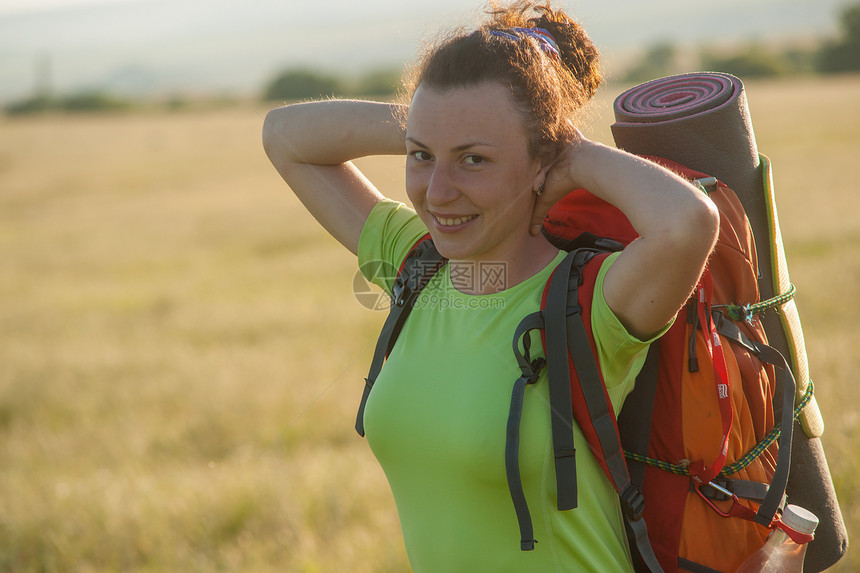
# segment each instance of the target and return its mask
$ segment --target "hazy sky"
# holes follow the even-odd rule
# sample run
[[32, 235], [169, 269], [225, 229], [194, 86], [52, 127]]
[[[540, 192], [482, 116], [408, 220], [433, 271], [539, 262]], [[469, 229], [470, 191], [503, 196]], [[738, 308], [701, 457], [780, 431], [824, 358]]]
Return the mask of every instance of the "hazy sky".
[[[0, 103], [32, 93], [42, 82], [56, 91], [99, 89], [155, 93], [213, 90], [228, 92], [256, 90], [283, 67], [304, 66], [340, 73], [401, 65], [413, 58], [419, 43], [437, 30], [468, 22], [485, 3], [481, 0], [329, 0], [318, 2], [304, 0], [0, 0]], [[852, 0], [604, 0], [555, 0], [552, 4], [562, 6], [582, 22], [609, 62], [618, 54], [664, 42], [694, 46], [716, 41], [826, 35], [835, 29], [840, 6]]]
[[133, 2], [139, 0], [2, 0], [0, 3], [0, 14], [5, 14], [17, 12], [24, 12], [41, 11], [62, 8], [104, 4], [116, 4]]

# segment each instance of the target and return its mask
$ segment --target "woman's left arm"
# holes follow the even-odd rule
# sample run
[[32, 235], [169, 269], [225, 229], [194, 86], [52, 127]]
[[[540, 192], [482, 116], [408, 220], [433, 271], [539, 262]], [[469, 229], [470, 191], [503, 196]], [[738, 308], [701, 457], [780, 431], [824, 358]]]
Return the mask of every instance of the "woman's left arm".
[[573, 188], [582, 187], [617, 207], [625, 214], [640, 237], [625, 248], [605, 277], [604, 294], [607, 303], [631, 334], [645, 340], [663, 328], [688, 298], [697, 283], [716, 241], [719, 229], [719, 214], [716, 207], [706, 194], [679, 176], [653, 163], [620, 150], [587, 140], [579, 134], [578, 139], [570, 145], [546, 176], [545, 192], [535, 205], [535, 219], [540, 221], [551, 205]]

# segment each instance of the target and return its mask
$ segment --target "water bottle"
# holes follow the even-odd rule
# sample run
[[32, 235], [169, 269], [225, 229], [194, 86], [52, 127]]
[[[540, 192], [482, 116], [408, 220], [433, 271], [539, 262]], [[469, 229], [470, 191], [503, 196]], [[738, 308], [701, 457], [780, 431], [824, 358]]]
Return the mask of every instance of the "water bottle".
[[[802, 573], [804, 559], [808, 543], [795, 541], [782, 529], [777, 528], [771, 534], [763, 547], [746, 559], [735, 573]], [[818, 523], [818, 518], [811, 512], [801, 507], [793, 505], [787, 505], [783, 512], [781, 520], [782, 524], [803, 536], [811, 537]]]

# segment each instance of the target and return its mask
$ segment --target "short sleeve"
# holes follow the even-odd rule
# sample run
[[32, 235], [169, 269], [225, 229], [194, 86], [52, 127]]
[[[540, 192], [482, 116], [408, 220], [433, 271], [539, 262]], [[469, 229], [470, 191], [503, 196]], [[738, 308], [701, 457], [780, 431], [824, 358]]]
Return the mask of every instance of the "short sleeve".
[[426, 227], [420, 220], [414, 210], [402, 203], [383, 199], [374, 206], [366, 221], [359, 238], [358, 253], [359, 270], [367, 280], [384, 289], [386, 293], [390, 293], [393, 282], [403, 260], [418, 240], [429, 232]]

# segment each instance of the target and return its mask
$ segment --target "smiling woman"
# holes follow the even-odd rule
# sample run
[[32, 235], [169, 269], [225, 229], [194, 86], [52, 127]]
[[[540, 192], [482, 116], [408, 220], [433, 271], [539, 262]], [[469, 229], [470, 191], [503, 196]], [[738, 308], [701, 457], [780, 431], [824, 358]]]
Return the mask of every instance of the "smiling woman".
[[[376, 267], [398, 268], [417, 242], [428, 234], [447, 262], [425, 287], [373, 387], [359, 421], [389, 481], [399, 513], [409, 559], [415, 571], [492, 570], [564, 571], [577, 570], [626, 571], [632, 568], [616, 494], [589, 450], [581, 451], [576, 463], [581, 502], [575, 511], [557, 511], [550, 426], [545, 371], [526, 395], [521, 426], [520, 466], [528, 504], [543, 511], [532, 540], [516, 545], [518, 519], [511, 507], [505, 472], [505, 430], [511, 391], [502, 381], [515, 378], [518, 367], [509, 349], [512, 336], [521, 318], [539, 309], [544, 285], [564, 256], [539, 233], [544, 216], [556, 202], [580, 186], [621, 209], [641, 237], [603, 263], [595, 281], [591, 327], [602, 372], [616, 412], [631, 389], [650, 341], [663, 332], [697, 282], [717, 235], [718, 217], [711, 201], [684, 180], [654, 164], [584, 138], [576, 127], [577, 113], [600, 85], [598, 53], [582, 27], [561, 11], [522, 0], [506, 8], [492, 7], [484, 24], [474, 32], [456, 32], [429, 51], [416, 68], [408, 105], [359, 101], [328, 101], [297, 104], [270, 111], [264, 123], [263, 144], [274, 166], [313, 216], [358, 258], [360, 269], [390, 293], [394, 278], [371, 272]], [[363, 156], [406, 154], [406, 191], [412, 207], [386, 199], [351, 161]], [[468, 280], [475, 269], [493, 268], [495, 281]], [[573, 425], [574, 440], [584, 440], [580, 427]]]

